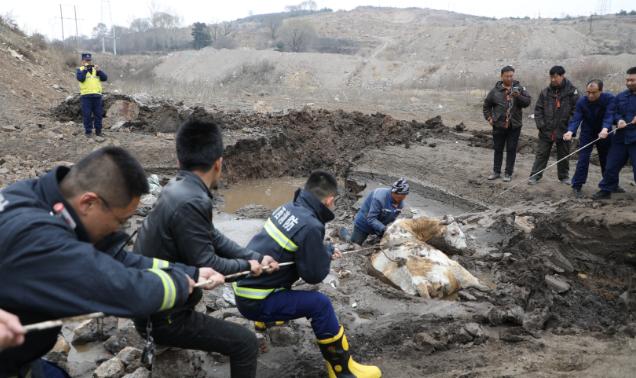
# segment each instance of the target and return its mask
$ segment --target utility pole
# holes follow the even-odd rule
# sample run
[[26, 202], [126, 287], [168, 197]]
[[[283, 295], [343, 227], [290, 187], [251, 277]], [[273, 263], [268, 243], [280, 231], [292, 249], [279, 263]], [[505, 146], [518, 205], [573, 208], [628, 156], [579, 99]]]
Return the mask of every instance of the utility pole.
[[64, 30], [64, 20], [68, 20], [73, 21], [73, 19], [75, 23], [76, 35], [76, 47], [79, 51], [79, 40], [78, 21], [83, 19], [78, 19], [77, 16], [76, 6], [74, 5], [74, 18], [66, 17], [66, 19], [63, 15], [63, 6], [60, 2], [59, 6], [60, 10], [60, 17], [62, 36], [62, 42], [64, 43], [65, 39]]
[[76, 31], [76, 44], [78, 51], [79, 49], [79, 38], [78, 27], [76, 6], [74, 5], [73, 4], [74, 10], [75, 25]]
[[[104, 0], [103, 0], [100, 2], [101, 14], [101, 22], [104, 26]], [[105, 36], [106, 35], [102, 34], [102, 53], [103, 55], [106, 51], [105, 46]]]
[[64, 30], [63, 19], [64, 21], [62, 10], [62, 5], [60, 2], [59, 6], [60, 10], [60, 14], [61, 28], [62, 42], [64, 43], [65, 38], [64, 37]]
[[116, 33], [116, 29], [112, 19], [112, 9], [110, 0], [108, 0], [109, 12], [110, 21], [111, 25], [112, 32], [113, 46], [113, 55], [117, 55], [116, 38], [117, 40]]

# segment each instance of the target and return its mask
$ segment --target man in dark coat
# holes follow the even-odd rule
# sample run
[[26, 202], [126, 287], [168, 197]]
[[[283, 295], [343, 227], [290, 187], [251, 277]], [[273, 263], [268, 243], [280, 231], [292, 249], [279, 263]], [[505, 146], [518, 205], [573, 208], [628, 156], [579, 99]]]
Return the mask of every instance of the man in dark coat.
[[[575, 110], [579, 95], [578, 89], [565, 77], [565, 69], [561, 66], [554, 66], [549, 70], [550, 80], [550, 85], [542, 90], [536, 103], [534, 113], [536, 125], [539, 131], [535, 161], [528, 181], [529, 185], [537, 184], [542, 177], [542, 171], [546, 168], [553, 144], [556, 144], [557, 159], [561, 160], [570, 153], [570, 142], [563, 139], [564, 134], [568, 131], [568, 123]], [[562, 183], [570, 185], [569, 172], [569, 161], [565, 158], [557, 166], [558, 178]]]
[[501, 79], [489, 93], [483, 103], [483, 113], [484, 117], [492, 127], [494, 151], [493, 173], [487, 179], [494, 180], [500, 177], [504, 150], [506, 151], [506, 164], [503, 181], [510, 182], [512, 177], [517, 151], [517, 147], [522, 125], [522, 109], [529, 106], [531, 102], [531, 97], [526, 90], [514, 77], [515, 69], [511, 66], [506, 66], [501, 69]]

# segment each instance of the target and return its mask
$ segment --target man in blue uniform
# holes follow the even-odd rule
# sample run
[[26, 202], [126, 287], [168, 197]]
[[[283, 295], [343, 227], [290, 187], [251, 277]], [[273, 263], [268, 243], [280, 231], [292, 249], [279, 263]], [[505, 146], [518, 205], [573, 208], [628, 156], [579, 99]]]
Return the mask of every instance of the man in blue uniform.
[[[582, 96], [576, 103], [575, 111], [569, 123], [568, 130], [563, 136], [564, 140], [569, 142], [575, 136], [580, 125], [581, 131], [579, 141], [579, 146], [582, 147], [597, 139], [602, 129], [611, 130], [613, 119], [612, 105], [614, 98], [613, 94], [603, 92], [603, 82], [598, 79], [589, 81], [586, 87], [586, 96]], [[609, 150], [610, 142], [609, 137], [598, 141], [580, 151], [574, 176], [572, 182], [573, 193], [576, 198], [582, 198], [581, 188], [586, 182], [589, 168], [590, 158], [594, 145], [596, 145], [601, 168], [601, 173], [605, 171], [607, 156]]]
[[[125, 150], [115, 147], [107, 147], [91, 153], [71, 168], [59, 167], [38, 179], [19, 182], [0, 191], [0, 308], [17, 315], [24, 325], [42, 321], [96, 312], [122, 317], [147, 316], [185, 303], [197, 279], [216, 278], [218, 284], [224, 278], [210, 269], [199, 269], [127, 253], [122, 247], [128, 239], [125, 234], [116, 232], [136, 210], [141, 195], [148, 192], [148, 183], [141, 165]], [[38, 358], [48, 352], [56, 342], [60, 327], [48, 330], [28, 333], [22, 345], [0, 352], [0, 376], [41, 377], [44, 370], [56, 368]]]
[[102, 103], [102, 81], [107, 81], [107, 74], [98, 67], [92, 63], [92, 55], [89, 53], [81, 53], [82, 62], [80, 67], [76, 71], [76, 78], [79, 82], [80, 92], [80, 100], [83, 119], [83, 123], [86, 137], [91, 137], [93, 128], [95, 129], [95, 136], [102, 136], [103, 101]]
[[272, 274], [246, 278], [233, 284], [238, 310], [247, 318], [254, 321], [266, 323], [302, 318], [310, 319], [313, 330], [326, 363], [330, 378], [341, 377], [375, 378], [382, 376], [378, 367], [358, 364], [351, 357], [344, 329], [339, 323], [329, 298], [320, 292], [292, 290], [292, 285], [300, 278], [310, 284], [318, 284], [328, 275], [332, 258], [341, 256], [332, 245], [324, 245], [325, 224], [334, 219], [335, 197], [337, 193], [337, 181], [331, 174], [317, 170], [311, 174], [302, 190], [296, 191], [293, 201], [281, 206], [275, 210], [265, 223], [264, 228], [248, 243], [248, 248], [264, 253], [269, 251], [279, 263], [294, 261], [293, 265], [281, 267], [279, 271]]
[[[259, 253], [249, 248], [243, 248], [222, 234], [213, 224], [213, 204], [210, 189], [216, 186], [221, 176], [223, 147], [221, 129], [216, 120], [192, 119], [180, 126], [176, 139], [176, 147], [180, 170], [175, 178], [166, 185], [152, 211], [144, 221], [135, 244], [135, 251], [144, 255], [201, 267], [210, 267], [223, 274], [230, 274], [249, 270], [255, 275], [261, 274], [262, 268], [261, 264], [276, 267], [276, 263], [266, 250]], [[252, 378], [256, 376], [258, 346], [255, 334], [240, 325], [212, 317], [194, 310], [202, 295], [195, 295], [184, 305], [167, 312], [150, 317], [153, 339], [161, 345], [221, 353], [230, 357], [232, 378]], [[142, 335], [148, 326], [147, 319], [139, 319], [134, 323]]]
[[367, 194], [354, 220], [354, 225], [353, 232], [349, 238], [345, 229], [340, 230], [341, 237], [361, 246], [370, 234], [377, 235], [381, 237], [384, 233], [386, 226], [395, 221], [400, 214], [404, 206], [404, 200], [409, 193], [409, 184], [405, 178], [400, 178], [389, 188], [378, 188]]
[[[614, 115], [613, 120], [618, 129], [613, 137], [608, 155], [606, 169], [602, 180], [599, 184], [600, 191], [594, 194], [593, 199], [607, 199], [611, 197], [611, 193], [617, 191], [618, 187], [620, 170], [626, 164], [628, 159], [631, 161], [634, 177], [636, 182], [636, 67], [632, 67], [626, 71], [626, 85], [627, 89], [616, 96], [613, 103]], [[604, 128], [601, 137], [607, 137], [608, 129]]]

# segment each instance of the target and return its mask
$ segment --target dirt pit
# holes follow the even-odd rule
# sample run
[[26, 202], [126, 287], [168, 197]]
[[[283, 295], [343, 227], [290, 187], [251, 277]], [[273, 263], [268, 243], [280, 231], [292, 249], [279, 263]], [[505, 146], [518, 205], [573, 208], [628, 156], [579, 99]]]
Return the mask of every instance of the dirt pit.
[[[291, 199], [292, 194], [312, 169], [333, 170], [345, 184], [339, 199], [335, 220], [328, 225], [327, 236], [344, 251], [352, 247], [336, 236], [339, 227], [350, 227], [361, 194], [403, 176], [411, 180], [411, 216], [455, 216], [467, 236], [469, 250], [462, 254], [450, 256], [491, 288], [490, 292], [462, 289], [453, 300], [431, 300], [409, 295], [371, 275], [366, 251], [334, 262], [330, 276], [317, 287], [299, 283], [298, 289], [319, 289], [331, 297], [341, 323], [346, 327], [354, 357], [362, 362], [380, 365], [386, 377], [453, 376], [473, 377], [508, 376], [631, 376], [636, 368], [635, 270], [636, 236], [632, 231], [636, 222], [633, 187], [626, 185], [627, 193], [607, 202], [561, 200], [570, 192], [548, 173], [536, 187], [519, 186], [504, 196], [496, 195], [506, 188], [505, 183], [485, 181], [492, 157], [486, 134], [447, 127], [438, 116], [424, 122], [396, 120], [385, 115], [307, 109], [271, 114], [228, 112], [185, 106], [166, 102], [169, 112], [181, 120], [193, 115], [221, 119], [224, 123], [226, 188], [220, 190], [215, 223], [230, 236], [244, 245], [274, 207]], [[302, 319], [260, 335], [259, 377], [322, 377], [326, 373], [307, 320]], [[146, 100], [133, 121], [107, 133], [105, 144], [115, 144], [130, 148], [151, 172], [168, 178], [176, 171], [173, 133], [179, 123], [162, 124], [146, 115], [144, 105], [153, 110], [153, 103]], [[228, 359], [214, 354], [174, 351], [158, 357], [160, 367], [178, 365], [186, 376], [227, 377]], [[48, 150], [50, 161], [73, 160], [96, 145], [74, 140], [73, 135], [81, 126], [69, 123], [55, 126], [63, 136], [58, 149]], [[253, 328], [251, 324], [240, 317], [226, 292], [221, 289], [208, 293], [197, 310]], [[513, 184], [530, 168], [533, 138], [523, 140]], [[72, 370], [74, 376], [92, 376], [91, 368]], [[35, 148], [39, 142], [26, 138], [20, 148]], [[168, 371], [156, 367], [152, 376], [169, 376]], [[72, 100], [60, 114], [73, 114]], [[597, 168], [591, 167], [590, 182], [598, 178]], [[115, 334], [124, 334], [126, 328], [120, 324]], [[7, 151], [18, 148], [6, 143]], [[104, 354], [112, 357], [117, 349]]]

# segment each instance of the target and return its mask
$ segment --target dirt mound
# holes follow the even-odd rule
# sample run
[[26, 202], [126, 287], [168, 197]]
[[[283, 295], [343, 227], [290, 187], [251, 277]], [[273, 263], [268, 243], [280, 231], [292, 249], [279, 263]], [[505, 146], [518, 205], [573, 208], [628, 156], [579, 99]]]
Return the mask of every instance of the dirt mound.
[[[142, 129], [151, 132], [174, 132], [180, 124], [192, 114], [192, 110], [184, 106], [183, 102], [171, 102], [158, 99], [143, 94], [134, 96], [123, 95], [116, 93], [107, 93], [103, 95], [104, 107], [104, 127], [113, 129], [126, 128]], [[61, 122], [73, 121], [82, 125], [82, 117], [79, 94], [70, 97], [52, 109], [52, 116]]]
[[[147, 97], [106, 94], [104, 98], [104, 112], [118, 120], [116, 128], [125, 128], [139, 132], [174, 132], [183, 121], [191, 117], [216, 119], [223, 122], [227, 145], [224, 155], [226, 178], [230, 181], [238, 179], [304, 175], [317, 168], [330, 170], [344, 177], [355, 160], [362, 156], [364, 150], [392, 145], [402, 145], [408, 148], [411, 143], [424, 142], [427, 137], [448, 137], [452, 132], [442, 121], [440, 115], [425, 122], [398, 120], [382, 113], [366, 114], [359, 112], [331, 111], [307, 108], [281, 113], [256, 113], [215, 111], [197, 107], [188, 108], [181, 103], [174, 103]], [[73, 96], [53, 109], [53, 113], [59, 122], [74, 121], [81, 124], [79, 96]], [[116, 127], [106, 117], [105, 127]]]
[[[581, 330], [597, 331], [612, 334], [624, 328], [632, 318], [628, 306], [620, 296], [630, 290], [629, 284], [631, 277], [636, 275], [636, 269], [624, 262], [634, 258], [633, 247], [636, 243], [636, 235], [627, 232], [636, 222], [633, 204], [616, 203], [606, 205], [602, 211], [598, 209], [601, 205], [592, 202], [572, 203], [566, 201], [559, 203], [501, 211], [491, 219], [490, 231], [506, 236], [494, 244], [496, 250], [486, 254], [477, 252], [471, 257], [460, 257], [459, 261], [470, 269], [484, 270], [484, 265], [491, 272], [496, 289], [491, 293], [469, 292], [478, 298], [485, 299], [497, 307], [485, 320], [494, 325], [507, 324], [521, 326], [529, 333], [547, 329], [556, 333], [569, 333]], [[468, 225], [474, 221], [484, 222], [485, 218], [479, 216], [467, 220]]]
[[447, 134], [451, 131], [441, 123], [441, 119], [437, 121], [424, 123], [413, 121], [396, 120], [389, 116], [379, 113], [369, 115], [357, 112], [351, 112], [305, 109], [275, 116], [254, 114], [242, 115], [235, 119], [236, 114], [219, 114], [228, 125], [261, 125], [269, 137], [239, 140], [235, 145], [227, 147], [225, 154], [227, 163], [226, 167], [229, 177], [239, 176], [252, 178], [287, 175], [301, 175], [318, 168], [330, 170], [342, 176], [346, 176], [351, 166], [367, 149], [383, 147], [389, 145], [403, 145], [408, 148], [410, 144], [433, 134]]

